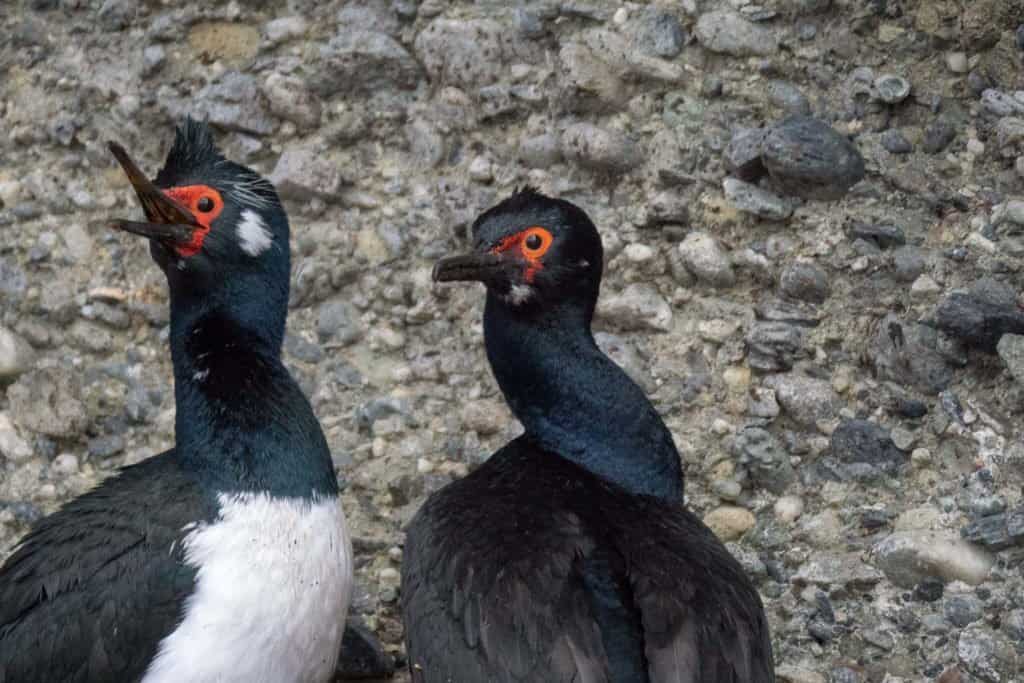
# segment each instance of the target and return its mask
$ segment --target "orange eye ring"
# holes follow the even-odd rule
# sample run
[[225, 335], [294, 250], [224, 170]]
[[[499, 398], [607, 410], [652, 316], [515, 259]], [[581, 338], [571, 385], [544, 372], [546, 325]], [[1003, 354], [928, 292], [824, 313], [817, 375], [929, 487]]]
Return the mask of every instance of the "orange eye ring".
[[545, 228], [538, 226], [534, 226], [527, 229], [521, 233], [520, 249], [524, 257], [531, 261], [535, 261], [541, 258], [549, 249], [553, 241], [553, 235]]

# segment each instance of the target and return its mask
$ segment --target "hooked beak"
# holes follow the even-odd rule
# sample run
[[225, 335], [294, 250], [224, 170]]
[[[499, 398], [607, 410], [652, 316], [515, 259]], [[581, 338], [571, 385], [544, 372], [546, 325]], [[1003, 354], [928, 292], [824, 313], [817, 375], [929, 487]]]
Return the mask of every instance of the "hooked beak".
[[170, 246], [189, 244], [195, 231], [203, 228], [189, 211], [177, 201], [168, 196], [147, 179], [120, 144], [109, 141], [108, 147], [120, 164], [136, 192], [148, 221], [142, 222], [123, 220], [116, 220], [110, 225], [114, 228], [160, 241]]
[[486, 283], [508, 277], [509, 259], [493, 253], [470, 253], [440, 259], [433, 268], [432, 277], [435, 282], [464, 281], [480, 281]]

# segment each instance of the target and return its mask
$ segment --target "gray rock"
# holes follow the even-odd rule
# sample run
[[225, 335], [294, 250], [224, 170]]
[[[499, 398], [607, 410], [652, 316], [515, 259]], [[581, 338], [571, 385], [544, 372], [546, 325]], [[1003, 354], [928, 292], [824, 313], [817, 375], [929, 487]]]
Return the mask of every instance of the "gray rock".
[[312, 129], [319, 125], [321, 113], [320, 102], [307, 87], [303, 80], [294, 76], [287, 76], [277, 73], [271, 73], [264, 82], [262, 91], [269, 105], [271, 111], [277, 116], [285, 120], [293, 122], [300, 129]]
[[636, 50], [651, 56], [671, 59], [677, 57], [682, 50], [686, 39], [685, 33], [679, 21], [674, 15], [654, 8], [650, 8], [642, 12], [630, 22], [627, 28]]
[[786, 114], [791, 115], [807, 116], [811, 115], [811, 106], [809, 100], [797, 86], [787, 81], [773, 80], [768, 84], [768, 99], [774, 105], [782, 109]]
[[621, 109], [627, 101], [631, 91], [621, 76], [618, 69], [613, 68], [609, 63], [588, 46], [572, 41], [567, 41], [559, 50], [559, 59], [561, 63], [559, 98], [560, 104], [567, 112], [597, 113]]
[[911, 89], [911, 85], [909, 81], [903, 77], [891, 74], [884, 74], [875, 79], [873, 86], [876, 96], [882, 101], [889, 104], [897, 104], [903, 101], [909, 96]]
[[789, 460], [789, 456], [770, 432], [758, 427], [748, 427], [738, 432], [733, 444], [733, 451], [738, 463], [745, 466], [753, 483], [777, 495], [781, 495], [796, 477]]
[[731, 287], [735, 282], [735, 277], [729, 255], [711, 235], [702, 231], [696, 231], [690, 233], [678, 247], [679, 252], [688, 271], [692, 273], [698, 280], [716, 287]]
[[308, 28], [308, 22], [304, 17], [297, 15], [278, 17], [267, 22], [262, 29], [262, 33], [265, 40], [272, 45], [277, 45], [293, 39], [302, 37], [306, 32]]
[[819, 553], [801, 565], [792, 580], [798, 585], [815, 585], [836, 590], [847, 588], [870, 588], [879, 583], [884, 578], [881, 572], [862, 561], [859, 553], [835, 554]]
[[979, 585], [987, 579], [996, 558], [988, 551], [945, 532], [915, 531], [900, 531], [891, 534], [877, 543], [871, 551], [872, 563], [884, 572], [889, 581], [902, 588], [911, 589], [927, 579], [940, 579], [946, 582], [961, 581], [970, 585]]
[[833, 432], [831, 438], [831, 455], [837, 462], [840, 468], [850, 477], [861, 479], [872, 479], [882, 475], [895, 475], [900, 467], [907, 462], [907, 456], [895, 446], [888, 431], [876, 424], [866, 420], [850, 419], [843, 421]]
[[235, 71], [228, 71], [216, 81], [204, 87], [192, 98], [179, 101], [173, 100], [166, 103], [169, 112], [178, 119], [188, 114], [198, 118], [204, 118], [213, 124], [229, 130], [256, 135], [268, 135], [277, 128], [277, 122], [270, 113], [260, 95], [256, 79], [251, 75]]
[[470, 88], [483, 86], [499, 81], [504, 69], [503, 61], [514, 54], [510, 33], [498, 22], [488, 19], [457, 20], [436, 18], [421, 31], [414, 41], [415, 52], [434, 83]]
[[922, 150], [929, 154], [936, 154], [942, 151], [956, 138], [957, 132], [956, 126], [950, 121], [944, 117], [939, 117], [926, 127], [923, 139], [921, 145]]
[[1014, 289], [991, 278], [982, 278], [974, 283], [967, 293], [953, 292], [940, 303], [935, 312], [935, 324], [938, 329], [958, 339], [968, 346], [989, 353], [996, 353], [999, 339], [1005, 334], [1024, 335], [1024, 312], [1016, 305]]
[[123, 437], [119, 435], [105, 435], [90, 439], [87, 444], [87, 451], [90, 457], [94, 459], [105, 459], [123, 452], [125, 448], [125, 442]]
[[16, 306], [23, 298], [27, 285], [27, 277], [24, 271], [16, 262], [0, 256], [0, 295], [12, 307]]
[[730, 203], [738, 209], [766, 220], [775, 221], [785, 221], [793, 214], [794, 208], [791, 204], [782, 198], [755, 185], [738, 179], [729, 177], [723, 180], [723, 191]]
[[105, 0], [99, 9], [98, 16], [100, 25], [107, 31], [120, 31], [128, 27], [139, 10], [137, 3], [133, 0]]
[[1013, 683], [1020, 671], [1021, 660], [1010, 641], [1003, 635], [990, 629], [987, 625], [976, 623], [965, 629], [960, 634], [957, 646], [957, 653], [960, 661], [970, 673], [989, 683]]
[[913, 144], [908, 140], [899, 129], [892, 128], [883, 132], [880, 138], [881, 145], [889, 152], [893, 154], [908, 154], [912, 152], [914, 148]]
[[855, 146], [829, 126], [815, 119], [807, 117], [790, 117], [772, 128], [764, 139], [762, 160], [770, 176], [788, 193], [810, 199], [831, 200], [840, 198], [854, 185], [864, 177], [865, 169], [863, 158]]
[[339, 93], [372, 93], [389, 88], [414, 89], [423, 75], [418, 63], [400, 43], [386, 34], [370, 31], [345, 29], [341, 31], [319, 50], [319, 61], [310, 79], [310, 86], [315, 93], [323, 97], [329, 97]]
[[57, 366], [30, 371], [22, 376], [7, 389], [11, 417], [16, 424], [36, 433], [59, 438], [71, 438], [79, 436], [87, 426], [88, 418], [82, 399], [80, 374]]
[[625, 172], [641, 163], [642, 159], [641, 151], [634, 141], [625, 135], [617, 131], [601, 128], [588, 123], [577, 123], [568, 127], [564, 132], [561, 139], [562, 154], [565, 158], [591, 170], [618, 173]]
[[886, 224], [871, 224], [859, 222], [854, 222], [848, 230], [848, 235], [852, 240], [861, 239], [868, 241], [876, 245], [881, 249], [886, 249], [896, 246], [900, 246], [906, 244], [906, 238], [903, 229], [898, 226]]
[[915, 388], [923, 392], [934, 395], [947, 388], [953, 378], [953, 369], [946, 355], [937, 348], [938, 340], [934, 330], [918, 323], [905, 321], [889, 313], [878, 326], [871, 340], [868, 358], [873, 364], [879, 378]]
[[342, 184], [342, 175], [339, 167], [326, 159], [313, 148], [292, 145], [285, 148], [269, 178], [282, 198], [302, 200], [318, 197], [329, 199], [335, 198], [339, 192]]
[[752, 183], [757, 181], [767, 173], [761, 158], [765, 136], [769, 132], [765, 129], [745, 128], [736, 132], [724, 150], [723, 159], [727, 170], [741, 180]]
[[778, 48], [776, 38], [771, 30], [751, 22], [738, 13], [730, 10], [720, 10], [705, 13], [700, 16], [696, 24], [695, 35], [701, 45], [712, 52], [728, 54], [736, 57], [757, 56], [768, 56], [774, 54]]
[[962, 537], [968, 541], [982, 545], [994, 551], [999, 551], [1016, 546], [1024, 546], [1024, 505], [1011, 511], [1000, 514], [996, 514], [983, 517], [963, 528], [961, 532]]
[[948, 598], [944, 603], [943, 610], [946, 619], [956, 627], [963, 628], [980, 619], [984, 616], [984, 605], [977, 597], [970, 595], [955, 595]]
[[31, 369], [35, 362], [35, 353], [30, 345], [22, 338], [11, 330], [0, 325], [0, 385], [9, 383], [15, 380], [20, 376]]
[[11, 462], [24, 462], [33, 456], [33, 451], [26, 441], [20, 435], [6, 412], [0, 411], [0, 457], [5, 458]]
[[163, 46], [154, 44], [144, 48], [142, 58], [142, 68], [141, 75], [144, 77], [149, 77], [154, 75], [162, 69], [166, 61], [166, 52]]
[[1012, 375], [1019, 383], [1024, 384], [1024, 335], [1016, 334], [1003, 334], [997, 345], [997, 351], [999, 355]]
[[764, 384], [775, 390], [777, 399], [785, 412], [797, 423], [807, 426], [813, 426], [816, 422], [833, 418], [839, 410], [839, 399], [828, 381], [797, 374], [776, 374], [765, 379]]
[[318, 310], [316, 325], [317, 334], [322, 341], [334, 341], [344, 345], [352, 344], [362, 338], [364, 332], [358, 320], [358, 313], [348, 301], [340, 300], [334, 300], [322, 303]]
[[599, 302], [597, 311], [600, 315], [625, 330], [641, 330], [645, 329], [666, 332], [672, 329], [672, 310], [663, 297], [650, 285], [639, 283], [629, 284], [621, 293], [604, 296]]
[[776, 399], [774, 390], [762, 387], [752, 387], [748, 395], [747, 411], [749, 415], [755, 417], [773, 419], [780, 414], [780, 408]]
[[1024, 115], [1024, 102], [1020, 101], [1013, 97], [1001, 91], [994, 89], [986, 89], [982, 94], [981, 101], [982, 107], [988, 112], [999, 117]]
[[762, 372], [777, 372], [791, 369], [796, 361], [807, 356], [808, 352], [805, 347], [805, 336], [802, 329], [786, 322], [772, 321], [758, 321], [751, 326], [745, 340], [747, 348], [749, 366], [753, 369]]
[[523, 138], [520, 142], [518, 154], [519, 159], [527, 166], [531, 168], [547, 168], [561, 161], [561, 144], [559, 139], [556, 135], [549, 133], [544, 133], [539, 135]]
[[788, 298], [821, 304], [826, 300], [829, 294], [829, 283], [827, 274], [823, 269], [812, 263], [801, 261], [797, 261], [787, 264], [780, 273], [779, 286], [780, 293]]

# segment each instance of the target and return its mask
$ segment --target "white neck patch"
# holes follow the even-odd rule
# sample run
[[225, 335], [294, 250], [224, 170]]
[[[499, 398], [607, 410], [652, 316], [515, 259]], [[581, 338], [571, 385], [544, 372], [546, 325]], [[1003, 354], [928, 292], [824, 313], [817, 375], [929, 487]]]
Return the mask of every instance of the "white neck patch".
[[251, 256], [256, 257], [271, 247], [273, 238], [272, 234], [261, 217], [256, 211], [247, 208], [242, 211], [242, 220], [236, 229], [242, 250]]

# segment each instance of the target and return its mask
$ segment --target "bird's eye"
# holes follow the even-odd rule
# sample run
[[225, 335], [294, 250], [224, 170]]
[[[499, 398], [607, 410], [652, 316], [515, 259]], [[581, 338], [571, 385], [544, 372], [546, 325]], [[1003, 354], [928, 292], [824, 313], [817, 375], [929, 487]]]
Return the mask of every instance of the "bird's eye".
[[198, 200], [197, 204], [197, 208], [200, 212], [207, 213], [213, 210], [215, 202], [211, 198], [207, 196], [203, 196]]
[[553, 236], [546, 228], [535, 226], [527, 229], [522, 235], [522, 251], [525, 257], [531, 260], [537, 260], [546, 253], [550, 247], [553, 240]]

